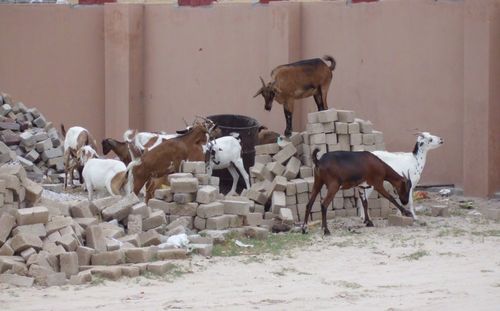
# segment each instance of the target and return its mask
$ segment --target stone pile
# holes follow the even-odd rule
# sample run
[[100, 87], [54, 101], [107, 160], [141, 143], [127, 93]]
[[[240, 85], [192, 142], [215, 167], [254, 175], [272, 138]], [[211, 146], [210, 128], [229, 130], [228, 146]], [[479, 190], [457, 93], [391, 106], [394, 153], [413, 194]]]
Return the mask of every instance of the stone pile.
[[[382, 132], [375, 131], [371, 122], [356, 118], [353, 111], [329, 109], [324, 111], [309, 113], [306, 131], [299, 133], [293, 133], [289, 139], [270, 144], [256, 146], [255, 165], [250, 170], [252, 186], [244, 195], [257, 203], [268, 207], [268, 218], [273, 218], [285, 219], [291, 222], [303, 221], [306, 205], [309, 199], [314, 181], [313, 172], [313, 165], [311, 155], [316, 148], [320, 150], [318, 157], [326, 152], [343, 150], [348, 151], [368, 151], [381, 150], [385, 148]], [[327, 218], [353, 216], [357, 215], [359, 193], [353, 189], [346, 189], [338, 192], [327, 212]], [[374, 190], [368, 200], [371, 216], [387, 218], [392, 209], [388, 200], [379, 197]], [[312, 207], [312, 220], [321, 220], [321, 212], [320, 199], [327, 195], [326, 187], [324, 186]]]
[[107, 197], [93, 201], [57, 202], [44, 198], [40, 201], [41, 187], [27, 179], [25, 169], [20, 165], [3, 165], [0, 169], [0, 197], [4, 200], [26, 200], [17, 204], [4, 203], [0, 210], [0, 282], [21, 286], [42, 285], [46, 286], [89, 283], [94, 276], [116, 279], [122, 276], [137, 276], [146, 271], [161, 274], [174, 268], [174, 261], [188, 257], [190, 252], [206, 256], [211, 256], [213, 244], [224, 240], [227, 233], [262, 239], [267, 237], [268, 230], [257, 226], [263, 224], [263, 207], [259, 213], [255, 213], [255, 203], [245, 198], [224, 196], [219, 194], [218, 179], [204, 174], [204, 163], [187, 163], [183, 166], [185, 172], [194, 167], [194, 171], [170, 175], [170, 187], [157, 190], [154, 198], [146, 204], [133, 195]]
[[62, 142], [57, 131], [51, 122], [47, 121], [45, 117], [35, 108], [28, 108], [21, 102], [14, 103], [8, 94], [3, 93], [0, 97], [0, 164], [12, 161], [20, 162], [33, 180], [40, 180], [45, 175], [51, 175], [55, 173], [63, 172], [64, 168], [63, 159], [63, 149]]

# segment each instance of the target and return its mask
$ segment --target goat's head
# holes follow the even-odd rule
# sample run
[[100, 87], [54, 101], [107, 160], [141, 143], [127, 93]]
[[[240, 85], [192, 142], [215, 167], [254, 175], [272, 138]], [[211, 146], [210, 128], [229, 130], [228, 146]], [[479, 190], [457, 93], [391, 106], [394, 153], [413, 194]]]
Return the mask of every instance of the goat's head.
[[80, 165], [84, 166], [87, 162], [89, 160], [93, 158], [98, 158], [98, 155], [96, 151], [91, 147], [87, 145], [82, 147], [77, 151], [77, 157], [79, 161]]
[[414, 152], [415, 154], [417, 149], [420, 149], [429, 150], [437, 148], [442, 144], [444, 143], [443, 139], [440, 137], [433, 135], [428, 132], [419, 132], [417, 135], [417, 140]]
[[400, 200], [403, 205], [407, 205], [409, 201], [409, 197], [411, 192], [412, 184], [409, 171], [408, 171], [407, 175], [403, 173], [402, 180], [396, 188], [397, 193]]
[[103, 154], [106, 155], [112, 150], [112, 146], [109, 138], [102, 140], [102, 144]]
[[256, 97], [261, 94], [264, 98], [265, 100], [265, 108], [267, 111], [271, 111], [273, 101], [275, 97], [277, 89], [276, 88], [273, 82], [270, 82], [266, 85], [262, 77], [259, 77], [261, 81], [262, 85], [262, 86], [253, 97], [255, 98]]

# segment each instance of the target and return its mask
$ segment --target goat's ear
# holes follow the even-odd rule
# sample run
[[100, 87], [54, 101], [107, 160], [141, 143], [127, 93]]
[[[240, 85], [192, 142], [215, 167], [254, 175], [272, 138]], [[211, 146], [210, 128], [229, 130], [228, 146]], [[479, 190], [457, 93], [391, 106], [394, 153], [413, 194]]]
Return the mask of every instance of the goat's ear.
[[260, 126], [258, 130], [259, 132], [263, 130], [268, 130], [268, 128], [267, 127], [262, 125], [263, 126]]
[[273, 83], [272, 86], [273, 91], [276, 93], [281, 93], [281, 89], [278, 87]]

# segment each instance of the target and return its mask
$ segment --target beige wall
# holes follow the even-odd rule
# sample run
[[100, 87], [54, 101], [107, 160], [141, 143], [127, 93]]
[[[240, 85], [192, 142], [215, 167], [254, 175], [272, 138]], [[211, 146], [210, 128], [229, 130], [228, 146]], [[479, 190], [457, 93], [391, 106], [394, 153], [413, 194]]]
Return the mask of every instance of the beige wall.
[[[499, 101], [500, 62], [497, 56], [500, 49], [500, 13], [495, 0], [473, 1], [392, 0], [375, 3], [346, 6], [344, 1], [309, 2], [305, 3], [277, 2], [269, 5], [223, 4], [200, 8], [178, 7], [171, 5], [110, 4], [86, 7], [2, 5], [0, 11], [0, 43], [8, 42], [16, 48], [0, 55], [0, 87], [28, 104], [35, 103], [52, 121], [87, 126], [98, 137], [108, 136], [117, 137], [129, 126], [150, 130], [173, 130], [183, 126], [182, 118], [190, 120], [197, 114], [237, 113], [253, 117], [281, 133], [285, 125], [282, 108], [275, 102], [270, 113], [263, 110], [263, 98], [251, 98], [260, 85], [259, 74], [267, 81], [272, 68], [281, 63], [330, 54], [336, 58], [337, 64], [328, 100], [330, 107], [355, 110], [359, 117], [372, 120], [376, 128], [384, 132], [388, 150], [410, 151], [414, 143], [413, 129], [426, 130], [443, 137], [446, 145], [430, 153], [422, 183], [433, 184], [453, 183], [464, 187], [467, 193], [482, 196], [500, 190]], [[304, 129], [306, 112], [315, 110], [312, 98], [303, 101], [294, 118], [295, 130]], [[68, 102], [68, 110], [59, 109]]]
[[0, 5], [0, 91], [7, 92], [15, 99], [23, 102], [29, 107], [36, 107], [59, 128], [61, 121], [67, 126], [81, 125], [91, 130], [98, 139], [104, 136], [104, 56], [103, 52], [104, 42], [103, 33], [104, 25], [103, 6], [85, 6], [72, 8], [64, 5], [40, 5]]

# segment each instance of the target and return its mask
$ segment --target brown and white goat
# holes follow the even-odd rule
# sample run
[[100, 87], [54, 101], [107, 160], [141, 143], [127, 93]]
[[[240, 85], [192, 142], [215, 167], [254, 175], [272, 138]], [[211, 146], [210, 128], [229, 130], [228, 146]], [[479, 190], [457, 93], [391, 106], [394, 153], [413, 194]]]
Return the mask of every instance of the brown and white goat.
[[[310, 216], [312, 205], [324, 184], [327, 188], [327, 194], [321, 203], [322, 225], [325, 235], [330, 234], [327, 226], [326, 217], [327, 208], [328, 208], [339, 189], [347, 189], [358, 186], [363, 183], [370, 185], [384, 197], [396, 206], [404, 216], [411, 216], [410, 212], [402, 207], [385, 189], [383, 185], [384, 180], [388, 181], [397, 191], [400, 200], [403, 205], [407, 204], [409, 200], [409, 195], [411, 188], [411, 180], [406, 177], [402, 177], [389, 166], [373, 154], [365, 151], [361, 152], [342, 151], [326, 152], [318, 161], [317, 156], [319, 149], [315, 149], [312, 154], [312, 159], [315, 166], [314, 171], [314, 183], [309, 202], [307, 203], [302, 230], [305, 234], [308, 219]], [[367, 212], [366, 197], [363, 203], [365, 214], [365, 223], [369, 226], [373, 226]]]
[[174, 170], [177, 171], [180, 165], [183, 160], [196, 161], [205, 161], [205, 155], [203, 151], [202, 145], [206, 143], [209, 131], [205, 126], [198, 124], [188, 131], [187, 133], [165, 141], [155, 148], [143, 154], [139, 159], [134, 161], [129, 164], [127, 169], [129, 189], [137, 195], [145, 183], [152, 178], [160, 178], [169, 175], [171, 164], [173, 161]]
[[64, 153], [63, 160], [64, 158], [65, 176], [65, 182], [64, 187], [67, 188], [68, 174], [72, 185], [74, 185], [73, 180], [73, 173], [74, 169], [77, 169], [79, 173], [80, 183], [83, 183], [83, 179], [82, 174], [83, 166], [79, 164], [77, 153], [81, 148], [85, 146], [89, 146], [96, 151], [96, 142], [92, 136], [89, 131], [82, 127], [76, 126], [69, 128], [67, 132], [64, 126], [65, 125], [61, 124], [61, 128], [62, 134], [64, 138]]
[[106, 155], [111, 151], [113, 151], [124, 164], [127, 165], [131, 162], [131, 158], [128, 145], [126, 142], [121, 142], [117, 140], [111, 138], [107, 138], [102, 141], [103, 154]]
[[262, 86], [253, 97], [257, 97], [261, 93], [265, 100], [265, 109], [271, 111], [273, 100], [276, 100], [279, 104], [283, 105], [286, 122], [285, 136], [290, 136], [292, 131], [292, 118], [295, 100], [313, 96], [319, 111], [328, 109], [327, 100], [327, 96], [332, 76], [332, 71], [335, 69], [336, 63], [333, 57], [327, 55], [322, 58], [332, 64], [329, 66], [319, 58], [304, 60], [288, 64], [277, 66], [271, 73], [271, 79], [273, 80], [266, 85], [261, 77]]

